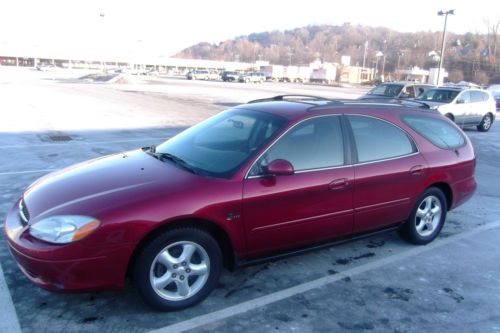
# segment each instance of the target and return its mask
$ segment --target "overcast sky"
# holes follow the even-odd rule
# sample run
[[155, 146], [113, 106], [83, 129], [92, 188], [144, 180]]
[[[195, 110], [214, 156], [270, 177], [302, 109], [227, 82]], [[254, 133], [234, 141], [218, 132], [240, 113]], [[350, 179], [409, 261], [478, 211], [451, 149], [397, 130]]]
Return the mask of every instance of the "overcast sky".
[[154, 1], [150, 0], [130, 1], [120, 0], [16, 0], [3, 2], [0, 8], [0, 49], [20, 49], [61, 52], [92, 53], [101, 52], [103, 44], [110, 55], [119, 55], [141, 52], [141, 56], [169, 56], [200, 41], [219, 42], [240, 35], [271, 30], [281, 30], [315, 24], [341, 24], [345, 22], [374, 26], [384, 26], [400, 31], [441, 31], [445, 19], [436, 15], [440, 9], [455, 9], [456, 15], [449, 17], [449, 30], [460, 33], [468, 32], [486, 32], [485, 19], [495, 22], [500, 20], [500, 7], [497, 0], [430, 0], [394, 1], [390, 0], [366, 1], [353, 0], [335, 1], [304, 0], [300, 1], [258, 0], [245, 1], [231, 0], [171, 0]]

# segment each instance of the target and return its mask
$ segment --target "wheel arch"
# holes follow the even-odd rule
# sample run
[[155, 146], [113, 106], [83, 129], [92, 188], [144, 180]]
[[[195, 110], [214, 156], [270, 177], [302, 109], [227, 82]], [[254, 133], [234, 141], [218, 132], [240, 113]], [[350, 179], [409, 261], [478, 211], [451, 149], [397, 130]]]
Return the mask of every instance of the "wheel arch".
[[172, 229], [189, 227], [203, 230], [212, 235], [219, 245], [223, 256], [223, 266], [228, 269], [232, 270], [236, 265], [236, 259], [233, 245], [226, 231], [216, 223], [207, 219], [197, 218], [188, 218], [186, 219], [181, 219], [170, 221], [163, 223], [146, 234], [135, 247], [129, 260], [126, 272], [126, 275], [129, 276], [135, 262], [137, 256], [141, 249], [150, 241], [160, 234]]
[[448, 212], [451, 208], [453, 203], [453, 194], [452, 189], [449, 184], [448, 184], [444, 182], [437, 182], [428, 186], [427, 189], [433, 187], [440, 189], [443, 193], [446, 199], [447, 209]]

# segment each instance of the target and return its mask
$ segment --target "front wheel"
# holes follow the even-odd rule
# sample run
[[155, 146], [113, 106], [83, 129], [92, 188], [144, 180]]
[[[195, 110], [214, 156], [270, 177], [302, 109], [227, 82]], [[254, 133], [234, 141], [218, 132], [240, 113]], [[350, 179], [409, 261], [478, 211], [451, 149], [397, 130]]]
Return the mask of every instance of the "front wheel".
[[180, 310], [202, 301], [215, 288], [221, 272], [222, 264], [222, 255], [219, 245], [211, 235], [202, 230], [190, 227], [170, 230], [159, 235], [141, 249], [136, 258], [133, 273], [133, 280], [135, 285], [145, 302], [157, 310], [164, 311]]
[[419, 198], [416, 203], [409, 218], [401, 227], [399, 232], [402, 237], [413, 244], [422, 245], [432, 242], [438, 235], [443, 227], [447, 212], [447, 202], [443, 193], [439, 188], [431, 187], [424, 192]]
[[483, 118], [480, 124], [478, 126], [477, 124], [477, 129], [482, 132], [488, 132], [491, 127], [493, 120], [492, 115], [489, 113], [487, 113]]

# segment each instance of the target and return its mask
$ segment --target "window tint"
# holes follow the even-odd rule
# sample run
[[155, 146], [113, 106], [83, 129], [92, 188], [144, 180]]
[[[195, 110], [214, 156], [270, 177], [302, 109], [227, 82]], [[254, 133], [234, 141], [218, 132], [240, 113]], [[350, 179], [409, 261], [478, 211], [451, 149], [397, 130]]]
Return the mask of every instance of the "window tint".
[[463, 135], [453, 126], [444, 120], [421, 116], [417, 117], [413, 116], [403, 116], [402, 118], [404, 122], [414, 130], [439, 148], [446, 149], [453, 149], [462, 146], [465, 142]]
[[362, 116], [348, 116], [353, 133], [358, 155], [358, 161], [360, 163], [385, 159], [407, 155], [416, 152], [416, 148], [407, 134], [397, 127], [387, 122], [370, 117]]
[[344, 159], [343, 140], [339, 116], [328, 116], [310, 119], [303, 122], [293, 128], [273, 145], [257, 162], [251, 170], [250, 175], [257, 175], [262, 173], [262, 167], [277, 159], [284, 159], [290, 162], [293, 166], [295, 171], [332, 167], [339, 166], [344, 164]]

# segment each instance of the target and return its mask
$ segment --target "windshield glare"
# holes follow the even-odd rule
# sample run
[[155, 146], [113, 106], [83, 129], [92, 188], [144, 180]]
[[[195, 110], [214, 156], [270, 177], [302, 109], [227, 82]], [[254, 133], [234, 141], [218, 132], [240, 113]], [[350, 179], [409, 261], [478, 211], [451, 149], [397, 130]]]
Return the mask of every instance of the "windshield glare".
[[435, 89], [431, 89], [421, 94], [418, 98], [417, 96], [417, 100], [428, 101], [442, 103], [448, 103], [452, 102], [459, 93], [461, 91], [455, 90]]
[[157, 147], [155, 152], [172, 154], [182, 159], [199, 174], [219, 178], [229, 178], [258, 151], [273, 138], [277, 132], [286, 122], [285, 118], [262, 112], [239, 109], [224, 111], [186, 130]]
[[372, 95], [377, 95], [381, 96], [394, 97], [398, 96], [404, 86], [403, 85], [391, 84], [382, 84], [378, 86], [377, 86], [368, 92], [367, 94]]

